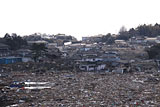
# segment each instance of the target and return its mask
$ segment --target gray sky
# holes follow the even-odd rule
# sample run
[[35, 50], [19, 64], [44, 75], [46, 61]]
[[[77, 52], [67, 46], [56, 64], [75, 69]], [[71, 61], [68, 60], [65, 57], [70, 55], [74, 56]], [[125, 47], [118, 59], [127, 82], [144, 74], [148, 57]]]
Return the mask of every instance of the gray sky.
[[63, 33], [74, 36], [79, 39], [83, 36], [89, 36], [100, 34], [114, 33], [118, 33], [120, 27], [124, 25], [127, 29], [138, 26], [140, 24], [151, 24], [160, 23], [160, 5], [159, 7], [160, 1], [158, 0], [0, 0], [0, 34], [2, 37], [6, 33], [16, 33], [20, 35], [31, 34], [37, 32], [51, 34]]

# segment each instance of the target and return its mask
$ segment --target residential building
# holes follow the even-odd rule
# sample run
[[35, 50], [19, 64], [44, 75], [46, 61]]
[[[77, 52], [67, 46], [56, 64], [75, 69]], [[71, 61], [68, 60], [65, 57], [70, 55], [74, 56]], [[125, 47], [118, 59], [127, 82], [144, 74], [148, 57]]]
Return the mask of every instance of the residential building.
[[9, 46], [2, 43], [0, 43], [0, 57], [7, 56], [10, 54]]

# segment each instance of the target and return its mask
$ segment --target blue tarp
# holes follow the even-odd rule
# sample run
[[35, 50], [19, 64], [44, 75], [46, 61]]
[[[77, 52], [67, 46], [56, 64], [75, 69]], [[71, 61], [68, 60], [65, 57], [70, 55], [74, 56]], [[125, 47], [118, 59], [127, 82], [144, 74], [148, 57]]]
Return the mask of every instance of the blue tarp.
[[22, 88], [24, 86], [20, 84], [11, 84], [10, 87], [13, 88], [17, 88], [15, 87], [19, 88]]

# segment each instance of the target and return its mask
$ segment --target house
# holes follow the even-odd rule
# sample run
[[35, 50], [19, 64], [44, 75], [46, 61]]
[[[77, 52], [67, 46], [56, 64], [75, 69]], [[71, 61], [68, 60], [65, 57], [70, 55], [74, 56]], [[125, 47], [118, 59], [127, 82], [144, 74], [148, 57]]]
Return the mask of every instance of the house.
[[85, 71], [103, 71], [110, 68], [106, 68], [108, 67], [117, 66], [119, 63], [120, 59], [118, 55], [117, 51], [112, 51], [114, 50], [107, 51], [105, 52], [99, 44], [83, 44], [85, 45], [81, 45], [81, 47], [75, 47], [78, 49], [75, 53], [71, 58], [73, 60], [76, 67], [77, 68], [80, 70]]
[[102, 36], [104, 35], [99, 34], [101, 35], [97, 35], [89, 37], [82, 37], [82, 42], [88, 42], [92, 43], [99, 42], [102, 40]]
[[90, 39], [90, 37], [82, 37], [82, 41], [89, 41]]
[[16, 51], [16, 53], [18, 56], [25, 57], [31, 57], [31, 50], [29, 49], [20, 49]]
[[90, 61], [86, 62], [83, 61], [80, 65], [79, 68], [80, 70], [85, 71], [100, 71], [105, 69], [106, 65], [106, 64], [101, 63], [97, 62], [88, 62]]
[[145, 42], [148, 43], [156, 43], [157, 39], [158, 38], [149, 38], [149, 37], [145, 39]]
[[57, 43], [49, 43], [45, 46], [49, 49], [55, 49], [53, 48], [57, 47]]
[[145, 37], [137, 36], [138, 37], [133, 37], [129, 39], [129, 42], [132, 44], [141, 44], [145, 43]]
[[79, 65], [79, 69], [85, 71], [96, 71], [103, 70], [105, 68], [105, 64], [101, 63], [103, 59], [99, 57], [99, 56], [101, 52], [99, 48], [98, 49], [96, 45], [88, 44], [80, 48], [79, 49], [76, 54], [77, 58], [75, 61], [75, 63]]
[[114, 51], [108, 51], [110, 52], [106, 52], [101, 55], [101, 56], [103, 59], [103, 61], [108, 62], [116, 62], [120, 60], [119, 56], [118, 58], [118, 53]]
[[27, 41], [28, 45], [32, 46], [34, 44], [43, 44], [47, 45], [48, 43], [48, 42], [43, 40], [40, 40], [36, 41]]
[[115, 40], [115, 44], [126, 44], [125, 40]]
[[81, 59], [76, 60], [76, 64], [79, 64], [79, 69], [85, 71], [98, 71], [105, 70], [108, 65], [113, 66], [115, 66], [119, 64], [120, 57], [119, 59], [117, 52], [111, 52], [113, 51], [107, 52], [99, 51], [93, 50], [95, 51], [91, 50], [86, 51], [84, 50], [79, 53], [76, 54], [82, 57], [78, 57], [81, 58]]
[[1, 57], [6, 56], [8, 56], [10, 53], [9, 46], [2, 43], [0, 43], [0, 55]]
[[87, 44], [81, 45], [83, 46], [79, 48], [79, 51], [84, 52], [94, 52], [101, 51], [102, 50], [100, 46], [99, 45], [95, 43], [96, 44]]

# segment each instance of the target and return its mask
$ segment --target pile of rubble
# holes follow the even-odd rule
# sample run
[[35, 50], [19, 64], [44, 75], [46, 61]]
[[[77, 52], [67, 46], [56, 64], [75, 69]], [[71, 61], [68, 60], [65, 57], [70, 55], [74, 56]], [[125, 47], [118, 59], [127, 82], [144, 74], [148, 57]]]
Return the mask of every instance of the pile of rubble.
[[[33, 72], [22, 72], [16, 71], [18, 72], [10, 72], [8, 76], [4, 77], [0, 75], [0, 96], [1, 106], [18, 106], [22, 107], [29, 106], [33, 106], [37, 107], [39, 106], [72, 107], [80, 107], [78, 106], [86, 107], [91, 106], [95, 107], [100, 106], [104, 107], [109, 106], [153, 106], [160, 105], [160, 96], [159, 98], [160, 90], [159, 92], [160, 84], [160, 74], [157, 72], [152, 73], [138, 72], [129, 73], [123, 74], [111, 73], [81, 72], [66, 72], [68, 71], [56, 72], [46, 71], [45, 74], [37, 74]], [[32, 84], [35, 88], [25, 88], [25, 84], [18, 84], [19, 83], [26, 83], [26, 86], [29, 87], [28, 84]], [[41, 86], [46, 86], [50, 88], [36, 88]], [[12, 84], [16, 82], [17, 84]]]
[[24, 63], [10, 64], [6, 65], [8, 64], [0, 65], [0, 72], [4, 72], [2, 71], [9, 72], [18, 72], [16, 71], [25, 72], [43, 72], [43, 73], [50, 70], [53, 71], [53, 70], [56, 71], [68, 70], [72, 70], [73, 68], [73, 66], [68, 64], [66, 64], [64, 60], [56, 60], [56, 62], [52, 61], [44, 62], [36, 62], [38, 63], [30, 62]]

